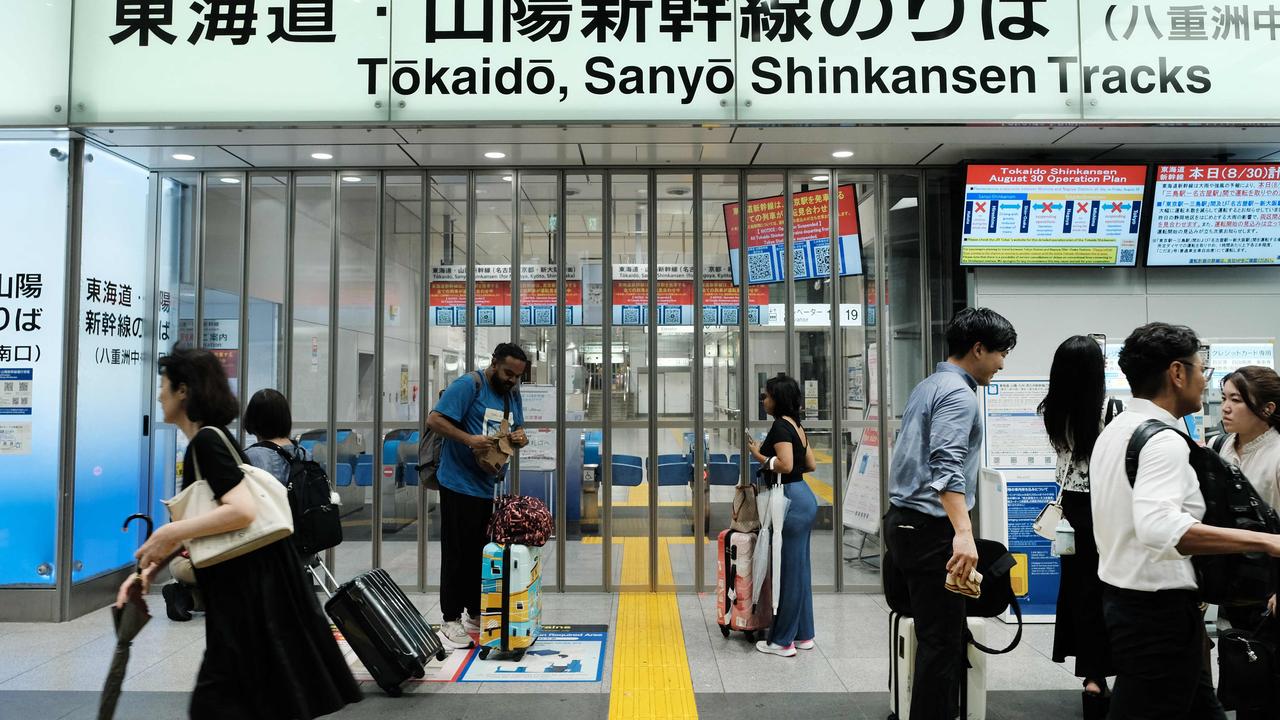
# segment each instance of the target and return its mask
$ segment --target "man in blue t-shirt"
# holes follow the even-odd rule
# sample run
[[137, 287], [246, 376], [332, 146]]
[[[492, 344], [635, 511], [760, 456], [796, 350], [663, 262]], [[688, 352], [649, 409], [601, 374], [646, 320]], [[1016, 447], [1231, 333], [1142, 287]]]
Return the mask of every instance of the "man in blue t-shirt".
[[515, 450], [527, 445], [521, 401], [517, 388], [528, 365], [527, 355], [517, 344], [503, 343], [495, 347], [491, 364], [487, 369], [462, 376], [449, 385], [428, 418], [427, 427], [444, 438], [437, 476], [440, 486], [441, 530], [441, 579], [440, 602], [443, 619], [441, 633], [444, 644], [459, 649], [468, 648], [479, 631], [483, 548], [488, 541], [487, 527], [492, 514], [495, 483], [502, 477], [488, 474], [476, 461], [474, 453], [493, 447], [505, 416], [510, 430], [510, 443]]

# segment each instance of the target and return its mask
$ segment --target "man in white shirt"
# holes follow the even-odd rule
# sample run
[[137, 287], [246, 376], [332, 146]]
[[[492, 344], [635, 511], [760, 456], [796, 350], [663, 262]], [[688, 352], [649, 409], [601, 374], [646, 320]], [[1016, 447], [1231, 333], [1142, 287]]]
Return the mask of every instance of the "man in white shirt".
[[1190, 328], [1153, 322], [1135, 330], [1126, 340], [1118, 360], [1135, 397], [1124, 413], [1116, 417], [1100, 434], [1091, 457], [1091, 504], [1095, 522], [1094, 533], [1100, 555], [1099, 576], [1104, 584], [1104, 617], [1117, 675], [1108, 717], [1127, 720], [1225, 719], [1225, 714], [1213, 691], [1211, 669], [1204, 665], [1204, 630], [1191, 555], [1256, 552], [1280, 556], [1280, 536], [1209, 526], [1200, 522], [1206, 510], [1185, 440], [1171, 432], [1156, 433], [1141, 449], [1135, 482], [1131, 487], [1125, 472], [1125, 456], [1130, 437], [1140, 424], [1154, 418], [1178, 428], [1180, 418], [1201, 409], [1201, 397], [1212, 372], [1198, 355], [1200, 340]]

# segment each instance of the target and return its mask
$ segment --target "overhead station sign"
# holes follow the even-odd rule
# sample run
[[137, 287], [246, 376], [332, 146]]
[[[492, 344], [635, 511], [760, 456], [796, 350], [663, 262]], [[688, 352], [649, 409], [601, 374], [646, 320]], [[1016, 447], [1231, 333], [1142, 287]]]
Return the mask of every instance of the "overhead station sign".
[[967, 170], [963, 217], [961, 261], [963, 265], [1061, 265], [1134, 266], [1136, 259], [1147, 171], [1145, 166], [1080, 165], [970, 165]]

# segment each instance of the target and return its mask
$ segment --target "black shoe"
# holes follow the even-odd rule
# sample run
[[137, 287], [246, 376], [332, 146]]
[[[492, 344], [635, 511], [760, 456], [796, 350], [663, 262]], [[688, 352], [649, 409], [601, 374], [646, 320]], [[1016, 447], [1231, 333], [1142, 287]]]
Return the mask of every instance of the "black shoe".
[[190, 621], [192, 617], [191, 613], [193, 602], [190, 593], [178, 583], [169, 583], [162, 588], [162, 594], [165, 601], [167, 615], [170, 620], [178, 622]]
[[1109, 712], [1110, 698], [1110, 694], [1098, 694], [1087, 692], [1082, 692], [1082, 702], [1083, 716], [1084, 720], [1106, 720]]

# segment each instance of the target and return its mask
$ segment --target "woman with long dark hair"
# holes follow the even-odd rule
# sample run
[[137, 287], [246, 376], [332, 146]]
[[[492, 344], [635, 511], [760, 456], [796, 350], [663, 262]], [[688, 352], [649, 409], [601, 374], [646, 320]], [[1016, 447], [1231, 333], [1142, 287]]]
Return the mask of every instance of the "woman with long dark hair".
[[[291, 539], [285, 538], [238, 557], [194, 570], [206, 607], [206, 649], [189, 707], [190, 718], [275, 720], [281, 718], [303, 720], [332, 713], [362, 697], [304, 572]], [[220, 361], [206, 350], [177, 349], [159, 360], [161, 379], [159, 398], [165, 422], [178, 426], [189, 439], [183, 466], [183, 489], [200, 478], [207, 482], [219, 504], [213, 511], [161, 525], [137, 552], [144, 593], [158, 568], [168, 562], [188, 540], [247, 528], [256, 517], [257, 503], [239, 466], [249, 461], [226, 428], [238, 415], [238, 403], [231, 391]], [[132, 575], [121, 587], [116, 604], [122, 605], [137, 575]]]
[[1102, 609], [1102, 584], [1098, 577], [1099, 556], [1093, 533], [1093, 522], [1090, 504], [1089, 464], [1094, 445], [1102, 429], [1105, 397], [1105, 358], [1097, 342], [1089, 337], [1077, 335], [1067, 339], [1057, 348], [1051, 366], [1048, 393], [1039, 406], [1046, 431], [1057, 456], [1056, 479], [1061, 488], [1063, 515], [1075, 530], [1075, 554], [1061, 556], [1061, 574], [1052, 660], [1063, 664], [1068, 656], [1076, 657], [1075, 674], [1084, 680], [1083, 702], [1086, 720], [1106, 716], [1107, 677], [1113, 674]]
[[815, 635], [812, 596], [810, 537], [817, 510], [816, 496], [804, 481], [804, 474], [816, 470], [816, 462], [801, 421], [803, 399], [798, 385], [793, 378], [780, 375], [768, 380], [761, 399], [765, 412], [774, 417], [774, 423], [762, 444], [748, 437], [749, 450], [764, 472], [775, 474], [782, 490], [790, 502], [783, 524], [780, 578], [773, 579], [780, 584], [779, 605], [776, 609], [769, 640], [758, 641], [756, 647], [760, 652], [787, 657], [795, 657], [797, 649], [813, 649]]

